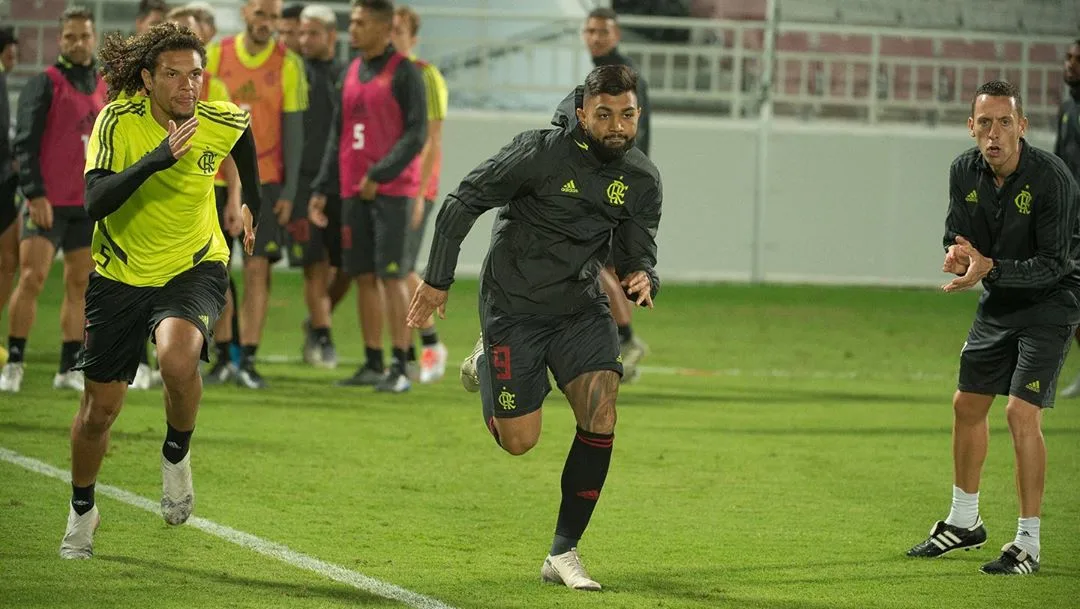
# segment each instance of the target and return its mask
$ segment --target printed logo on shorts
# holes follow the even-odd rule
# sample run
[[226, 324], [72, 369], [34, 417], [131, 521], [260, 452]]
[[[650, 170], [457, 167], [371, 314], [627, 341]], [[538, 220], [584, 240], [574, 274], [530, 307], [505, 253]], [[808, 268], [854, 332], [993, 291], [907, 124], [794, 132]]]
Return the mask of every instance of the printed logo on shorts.
[[390, 262], [386, 267], [386, 273], [397, 273], [399, 270], [399, 266], [397, 262]]
[[1040, 393], [1040, 384], [1038, 380], [1035, 380], [1025, 385], [1025, 388], [1035, 393]]
[[199, 315], [198, 317], [204, 326], [205, 327], [209, 327], [209, 316], [207, 315]]
[[516, 407], [516, 396], [505, 388], [504, 387], [498, 397], [499, 406], [504, 410], [514, 410]]

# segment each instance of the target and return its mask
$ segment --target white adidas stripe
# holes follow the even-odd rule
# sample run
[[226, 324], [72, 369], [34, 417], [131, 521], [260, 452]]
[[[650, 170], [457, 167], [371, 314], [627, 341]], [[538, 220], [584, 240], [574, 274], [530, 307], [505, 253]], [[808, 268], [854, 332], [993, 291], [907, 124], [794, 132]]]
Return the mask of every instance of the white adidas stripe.
[[951, 542], [949, 546], [954, 545], [961, 543], [961, 539], [954, 534], [950, 531], [947, 530], [942, 532], [941, 536], [946, 537], [947, 541]]

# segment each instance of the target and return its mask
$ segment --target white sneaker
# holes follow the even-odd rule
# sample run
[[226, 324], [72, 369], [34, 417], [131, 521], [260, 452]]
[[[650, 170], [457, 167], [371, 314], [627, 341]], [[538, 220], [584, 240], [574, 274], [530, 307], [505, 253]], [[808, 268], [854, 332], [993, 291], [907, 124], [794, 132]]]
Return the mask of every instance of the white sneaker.
[[24, 370], [22, 362], [17, 363], [6, 363], [0, 373], [0, 391], [5, 392], [11, 392], [15, 393], [20, 391]]
[[460, 379], [462, 384], [466, 391], [475, 393], [479, 391], [480, 387], [480, 382], [477, 367], [477, 360], [483, 352], [483, 338], [482, 335], [478, 338], [473, 350], [468, 357], [464, 360], [460, 369]]
[[440, 342], [434, 345], [423, 347], [420, 359], [420, 367], [419, 382], [422, 384], [432, 383], [441, 379], [445, 374], [446, 367], [448, 356], [448, 351], [445, 345]]
[[58, 373], [54, 376], [53, 385], [53, 389], [69, 389], [83, 392], [85, 388], [84, 374], [80, 371], [70, 370], [63, 373]]
[[624, 372], [621, 382], [627, 384], [635, 382], [640, 377], [640, 371], [637, 366], [643, 358], [650, 353], [648, 345], [637, 336], [635, 334], [631, 339], [620, 344], [620, 354]]
[[544, 562], [541, 571], [541, 579], [545, 582], [565, 585], [570, 588], [577, 590], [597, 591], [601, 590], [601, 585], [592, 579], [585, 570], [576, 548], [572, 548], [569, 552], [554, 556], [548, 555]]
[[172, 464], [162, 454], [161, 461], [163, 492], [161, 502], [161, 512], [164, 519], [168, 524], [175, 525], [183, 524], [190, 516], [193, 510], [194, 502], [194, 495], [190, 462], [191, 454], [190, 450], [178, 464]]
[[129, 388], [135, 390], [148, 390], [151, 386], [151, 379], [152, 369], [148, 364], [139, 363], [134, 380], [129, 384]]
[[96, 505], [80, 517], [69, 503], [69, 514], [66, 531], [59, 550], [61, 558], [68, 559], [90, 559], [93, 554], [93, 536], [100, 523], [100, 516]]

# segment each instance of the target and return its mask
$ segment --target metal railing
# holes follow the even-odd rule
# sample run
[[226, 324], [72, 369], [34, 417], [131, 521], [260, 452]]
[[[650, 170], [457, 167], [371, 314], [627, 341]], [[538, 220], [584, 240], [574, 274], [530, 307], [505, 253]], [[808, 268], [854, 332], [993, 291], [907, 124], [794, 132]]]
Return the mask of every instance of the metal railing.
[[[1016, 81], [1026, 96], [1025, 105], [1034, 125], [1048, 125], [1056, 115], [1061, 96], [1061, 59], [1070, 40], [1046, 36], [830, 25], [805, 23], [621, 16], [624, 35], [620, 50], [635, 60], [649, 84], [653, 110], [696, 111], [736, 118], [755, 116], [766, 92], [772, 98], [776, 115], [831, 117], [870, 122], [901, 120], [939, 121], [966, 115], [972, 90], [983, 81], [1001, 77]], [[455, 106], [546, 111], [587, 73], [592, 65], [580, 37], [581, 17], [553, 17], [548, 14], [494, 12], [486, 9], [422, 8], [423, 25], [420, 54], [436, 63], [445, 74]], [[36, 45], [14, 79], [13, 88], [18, 88], [18, 74], [35, 73], [51, 62], [49, 37], [56, 33], [56, 21], [17, 21], [23, 44]], [[117, 0], [93, 0], [87, 3], [99, 14], [100, 31], [131, 30], [132, 21], [115, 19]], [[686, 43], [656, 43], [634, 33], [650, 30], [681, 30]], [[775, 71], [769, 91], [761, 91], [761, 75], [768, 60]], [[765, 39], [769, 24], [775, 25], [777, 41], [767, 59]], [[334, 10], [347, 14], [348, 5], [336, 5]]]

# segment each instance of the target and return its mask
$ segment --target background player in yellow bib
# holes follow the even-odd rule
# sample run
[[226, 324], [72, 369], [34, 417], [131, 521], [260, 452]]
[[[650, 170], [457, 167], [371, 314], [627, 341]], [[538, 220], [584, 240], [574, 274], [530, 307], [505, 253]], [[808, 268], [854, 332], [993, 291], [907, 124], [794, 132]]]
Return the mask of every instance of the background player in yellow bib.
[[98, 117], [89, 140], [85, 172], [87, 213], [95, 222], [92, 250], [95, 266], [86, 295], [86, 325], [84, 347], [76, 368], [83, 370], [87, 385], [72, 428], [72, 502], [60, 553], [63, 558], [89, 558], [93, 552], [93, 535], [99, 520], [93, 497], [94, 486], [108, 442], [109, 429], [119, 412], [149, 335], [155, 340], [164, 385], [167, 432], [162, 451], [162, 516], [170, 525], [184, 523], [195, 505], [188, 448], [202, 391], [198, 359], [206, 359], [211, 330], [226, 301], [228, 252], [218, 224], [212, 183], [223, 159], [231, 153], [238, 167], [247, 204], [243, 209], [246, 248], [250, 252], [256, 236], [251, 223], [261, 204], [256, 150], [248, 114], [229, 102], [198, 102], [206, 56], [202, 43], [189, 28], [165, 22], [136, 37], [109, 37], [101, 51], [111, 100], [122, 91], [131, 97], [108, 104]]

